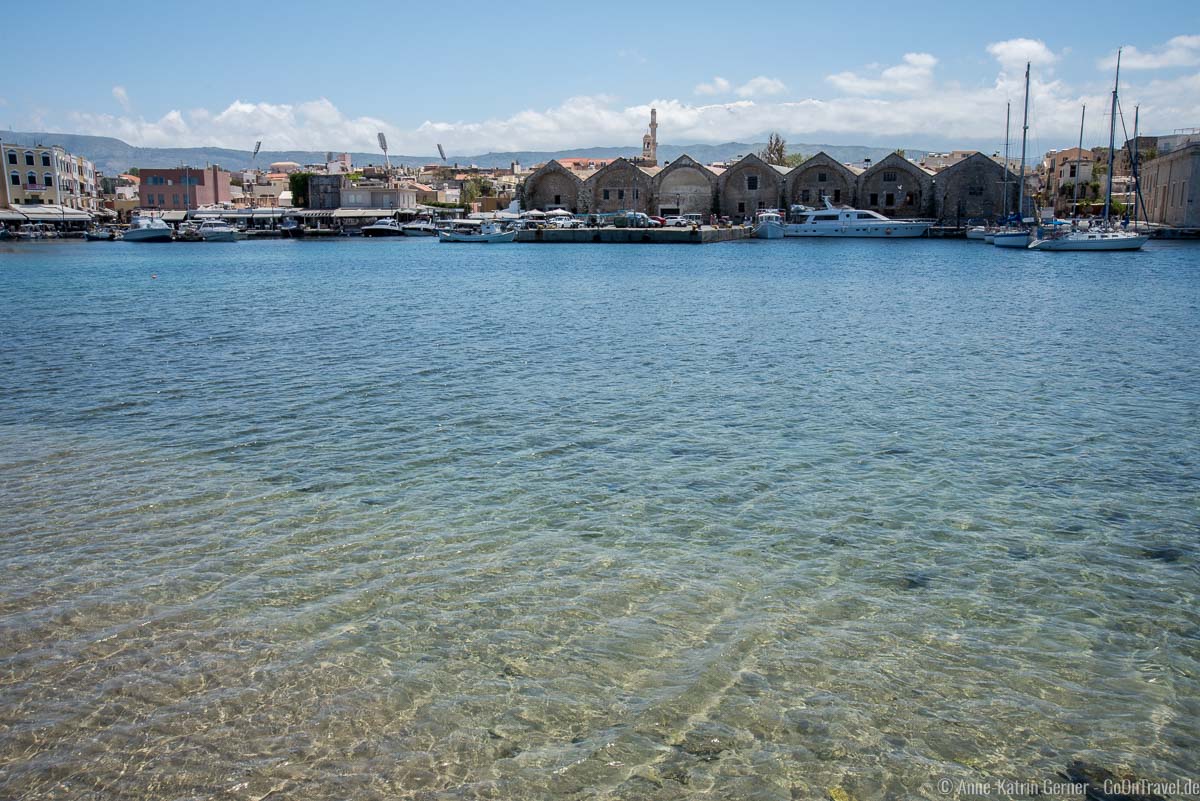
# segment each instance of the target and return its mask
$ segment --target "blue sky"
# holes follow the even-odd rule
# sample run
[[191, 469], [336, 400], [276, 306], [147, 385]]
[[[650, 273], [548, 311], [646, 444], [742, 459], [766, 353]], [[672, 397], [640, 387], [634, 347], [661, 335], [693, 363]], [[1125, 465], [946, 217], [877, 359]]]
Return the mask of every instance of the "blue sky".
[[596, 3], [221, 3], [109, 3], [56, 2], [53, 16], [77, 32], [78, 58], [65, 58], [40, 37], [15, 37], [8, 41], [10, 74], [36, 73], [37, 81], [8, 80], [0, 91], [0, 126], [112, 135], [140, 145], [217, 145], [246, 148], [261, 137], [266, 148], [371, 149], [376, 130], [386, 130], [396, 152], [430, 154], [441, 141], [451, 153], [637, 144], [651, 103], [659, 108], [661, 142], [680, 143], [755, 139], [767, 130], [781, 130], [793, 140], [945, 147], [1001, 141], [1006, 98], [1019, 107], [1024, 59], [1034, 60], [1033, 135], [1051, 146], [1071, 144], [1081, 102], [1089, 103], [1089, 141], [1106, 140], [1105, 99], [1113, 74], [1105, 60], [1123, 45], [1130, 59], [1122, 80], [1124, 103], [1141, 103], [1144, 128], [1159, 132], [1200, 123], [1200, 15], [1176, 0], [1131, 15], [1128, 3], [1094, 3], [1079, 11], [1033, 3], [928, 5], [840, 4]]

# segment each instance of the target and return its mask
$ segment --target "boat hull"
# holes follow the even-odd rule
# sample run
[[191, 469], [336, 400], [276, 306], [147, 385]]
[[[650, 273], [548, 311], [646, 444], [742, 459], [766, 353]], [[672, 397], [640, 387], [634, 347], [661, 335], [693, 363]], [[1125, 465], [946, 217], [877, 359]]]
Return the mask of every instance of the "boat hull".
[[1029, 244], [1029, 249], [1044, 251], [1128, 251], [1140, 249], [1150, 237], [1146, 235], [1121, 235], [1123, 236], [1091, 239], [1058, 239], [1036, 240]]
[[929, 223], [903, 222], [887, 224], [843, 224], [815, 225], [794, 223], [784, 226], [784, 235], [788, 237], [828, 237], [897, 239], [902, 238], [916, 238], [925, 235], [929, 227]]
[[966, 231], [965, 238], [972, 240], [977, 240], [986, 241], [988, 234], [985, 228], [978, 227], [976, 228], [971, 228]]
[[404, 236], [404, 233], [398, 229], [374, 229], [367, 227], [362, 229], [362, 235], [366, 237], [395, 237]]
[[412, 226], [402, 228], [403, 235], [413, 237], [428, 237], [437, 236], [438, 232], [436, 228], [430, 227], [429, 228]]
[[755, 238], [771, 240], [780, 239], [784, 238], [784, 227], [781, 223], [775, 222], [760, 223], [755, 226], [753, 230]]
[[1018, 248], [1022, 249], [1027, 248], [1031, 240], [1031, 234], [1028, 232], [1015, 232], [1011, 233], [999, 233], [994, 235], [993, 243], [995, 247], [1010, 248]]
[[443, 231], [438, 234], [440, 242], [445, 243], [506, 243], [515, 241], [517, 232], [513, 231], [490, 234], [465, 234], [449, 231]]
[[173, 236], [171, 231], [165, 231], [158, 229], [138, 229], [134, 228], [126, 232], [123, 237], [123, 241], [130, 242], [168, 242], [172, 241]]
[[202, 234], [201, 239], [206, 242], [234, 242], [238, 240], [237, 232], [231, 231], [230, 232], [208, 233]]

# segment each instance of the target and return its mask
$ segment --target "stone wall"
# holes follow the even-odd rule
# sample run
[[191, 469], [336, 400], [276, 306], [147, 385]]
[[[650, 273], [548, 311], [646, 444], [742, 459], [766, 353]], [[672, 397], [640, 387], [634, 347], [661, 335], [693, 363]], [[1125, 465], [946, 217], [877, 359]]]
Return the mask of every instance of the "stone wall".
[[932, 176], [896, 153], [889, 155], [858, 177], [857, 208], [873, 210], [890, 217], [926, 217], [934, 213], [931, 192]]
[[716, 207], [717, 179], [714, 173], [686, 156], [682, 156], [661, 170], [654, 178], [654, 213], [663, 214], [667, 211], [679, 214], [697, 213], [708, 216]]
[[760, 208], [779, 208], [783, 199], [783, 178], [780, 172], [754, 155], [745, 157], [722, 173], [718, 181], [719, 207], [722, 214], [736, 220], [750, 218]]
[[[1200, 204], [1197, 200], [1200, 178], [1200, 143], [1195, 143], [1170, 152], [1164, 156], [1141, 164], [1140, 171], [1143, 198], [1145, 206], [1142, 216], [1151, 222], [1184, 228], [1200, 228]], [[1131, 218], [1133, 210], [1129, 209]]]
[[[963, 224], [971, 218], [996, 218], [1006, 214], [1004, 207], [1004, 166], [978, 152], [936, 174], [932, 180], [936, 205], [935, 217], [946, 223]], [[1016, 210], [1017, 186], [1014, 175], [1009, 188], [1009, 210]]]
[[854, 205], [856, 201], [856, 192], [857, 176], [842, 164], [823, 153], [819, 153], [795, 168], [787, 175], [787, 193], [789, 204], [801, 204], [816, 208], [823, 208], [822, 197], [827, 197], [836, 205]]
[[623, 158], [619, 158], [590, 176], [586, 182], [586, 191], [590, 199], [590, 211], [597, 213], [609, 213], [625, 210], [644, 212], [649, 212], [652, 190], [652, 182], [649, 175]]
[[529, 176], [522, 185], [522, 208], [546, 210], [553, 208], [565, 208], [573, 213], [583, 213], [589, 211], [590, 198], [586, 196], [584, 182], [571, 172], [553, 160]]

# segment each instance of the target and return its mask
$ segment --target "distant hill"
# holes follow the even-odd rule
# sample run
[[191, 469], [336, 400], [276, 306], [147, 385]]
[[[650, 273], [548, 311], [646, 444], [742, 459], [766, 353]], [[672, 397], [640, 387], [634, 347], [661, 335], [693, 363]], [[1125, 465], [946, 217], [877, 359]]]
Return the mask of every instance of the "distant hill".
[[[210, 147], [170, 148], [150, 148], [136, 147], [116, 138], [64, 133], [0, 131], [0, 141], [24, 146], [58, 144], [70, 152], [91, 159], [105, 174], [114, 175], [133, 167], [173, 167], [181, 165], [200, 166], [215, 163], [228, 170], [248, 169], [252, 165], [252, 151]], [[596, 147], [554, 151], [515, 151], [448, 157], [450, 163], [483, 167], [507, 167], [514, 161], [527, 166], [560, 157], [609, 159], [640, 154], [640, 148], [632, 147]], [[730, 142], [721, 144], [659, 145], [659, 159], [670, 161], [685, 153], [703, 163], [711, 163], [762, 150], [766, 144]], [[877, 160], [892, 152], [894, 148], [800, 143], [789, 143], [789, 151], [812, 155], [822, 150], [839, 161], [854, 162], [869, 158]], [[261, 168], [277, 161], [293, 161], [302, 164], [323, 162], [327, 151], [269, 151], [263, 150], [253, 162]], [[416, 166], [438, 162], [440, 158], [434, 155], [391, 155], [391, 163]], [[355, 165], [383, 164], [382, 153], [351, 153]], [[925, 151], [907, 150], [910, 157]]]

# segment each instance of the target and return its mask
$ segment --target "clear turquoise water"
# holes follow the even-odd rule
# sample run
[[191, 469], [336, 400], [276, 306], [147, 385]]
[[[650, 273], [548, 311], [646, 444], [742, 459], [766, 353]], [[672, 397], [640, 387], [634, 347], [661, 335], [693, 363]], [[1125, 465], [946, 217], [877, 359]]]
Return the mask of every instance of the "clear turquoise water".
[[963, 242], [756, 242], [709, 246], [445, 246], [426, 240], [161, 245], [49, 243], [0, 247], [0, 798], [341, 799], [819, 798], [839, 786], [856, 799], [942, 798], [935, 780], [1049, 780], [1075, 757], [1156, 779], [1194, 777], [1200, 729], [1200, 247], [1153, 242], [1138, 254], [1030, 254]]

